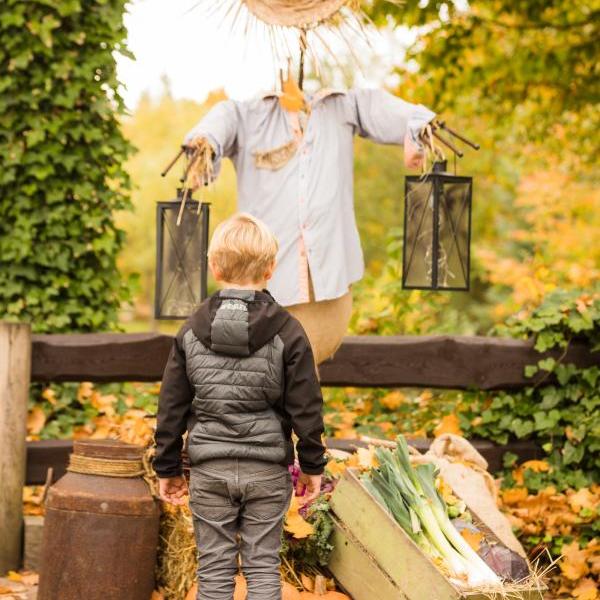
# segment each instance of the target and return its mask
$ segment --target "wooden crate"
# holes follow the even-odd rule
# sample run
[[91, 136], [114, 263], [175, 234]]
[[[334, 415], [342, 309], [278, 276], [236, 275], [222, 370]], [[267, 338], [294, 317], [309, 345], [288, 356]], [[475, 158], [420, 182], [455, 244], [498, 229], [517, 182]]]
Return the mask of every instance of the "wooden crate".
[[[349, 541], [348, 545], [334, 551], [335, 559], [330, 566], [332, 573], [345, 586], [344, 580], [377, 579], [377, 586], [385, 585], [384, 579], [388, 580], [409, 600], [489, 600], [492, 595], [462, 591], [450, 582], [395, 521], [374, 499], [360, 481], [355, 469], [347, 469], [337, 485], [331, 499], [331, 507], [340, 525], [336, 530], [336, 540]], [[511, 597], [527, 600], [543, 600], [543, 590], [527, 589]], [[357, 586], [354, 592], [348, 587], [355, 600], [379, 600], [377, 596], [373, 596]], [[349, 555], [355, 572], [350, 575], [347, 567], [341, 564], [344, 553]], [[362, 554], [362, 563], [355, 558], [357, 553]], [[387, 596], [380, 596], [381, 600], [387, 600]]]
[[335, 575], [336, 579], [351, 596], [355, 600], [367, 599], [374, 600], [408, 600], [403, 593], [367, 552], [364, 548], [340, 522], [334, 519], [334, 527], [332, 538], [333, 549], [328, 566]]

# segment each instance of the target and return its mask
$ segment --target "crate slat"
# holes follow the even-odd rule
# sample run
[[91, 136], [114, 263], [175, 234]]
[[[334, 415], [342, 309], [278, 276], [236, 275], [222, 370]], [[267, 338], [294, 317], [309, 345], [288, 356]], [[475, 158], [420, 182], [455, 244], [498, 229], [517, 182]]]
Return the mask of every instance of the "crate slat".
[[346, 529], [340, 522], [334, 520], [334, 528], [332, 536], [332, 543], [334, 547], [330, 559], [328, 567], [338, 581], [351, 596], [355, 600], [408, 600], [402, 592], [372, 559], [365, 550]]

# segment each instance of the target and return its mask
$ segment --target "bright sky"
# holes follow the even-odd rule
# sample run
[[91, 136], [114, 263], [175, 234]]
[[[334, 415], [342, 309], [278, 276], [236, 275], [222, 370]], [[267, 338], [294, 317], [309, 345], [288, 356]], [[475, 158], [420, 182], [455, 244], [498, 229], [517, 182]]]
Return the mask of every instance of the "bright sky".
[[[156, 95], [162, 88], [161, 78], [166, 75], [170, 81], [172, 94], [178, 98], [189, 98], [202, 101], [211, 90], [224, 88], [230, 97], [244, 99], [273, 88], [281, 61], [274, 58], [271, 44], [265, 34], [255, 30], [246, 37], [240, 29], [232, 32], [229, 26], [219, 26], [221, 18], [207, 18], [202, 7], [193, 8], [197, 4], [207, 5], [221, 0], [132, 0], [125, 22], [129, 33], [129, 47], [136, 57], [135, 61], [119, 58], [118, 63], [120, 79], [125, 86], [124, 97], [129, 108], [133, 109], [144, 90]], [[357, 85], [369, 86], [394, 85], [395, 79], [389, 75], [394, 65], [403, 62], [403, 49], [413, 36], [403, 27], [392, 31], [370, 31], [369, 38], [371, 47], [354, 34], [352, 38], [353, 53], [361, 59], [363, 74], [355, 67]], [[339, 39], [328, 37], [326, 42], [339, 56], [339, 62], [347, 63], [350, 55], [347, 45]], [[326, 76], [328, 86], [344, 84], [342, 68], [335, 65], [324, 51], [320, 51], [325, 61], [331, 63], [337, 80], [332, 80], [332, 75]], [[292, 36], [288, 45], [296, 49], [298, 41]]]

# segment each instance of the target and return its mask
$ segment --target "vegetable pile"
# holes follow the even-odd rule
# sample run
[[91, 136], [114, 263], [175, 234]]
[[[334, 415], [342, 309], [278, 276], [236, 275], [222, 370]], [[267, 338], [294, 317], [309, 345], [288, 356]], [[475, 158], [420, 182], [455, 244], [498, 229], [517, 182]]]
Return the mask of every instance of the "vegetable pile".
[[[398, 436], [396, 451], [380, 447], [374, 452], [379, 465], [361, 478], [364, 485], [375, 498], [393, 517], [411, 538], [448, 576], [454, 584], [467, 589], [482, 589], [501, 588], [502, 580], [484, 561], [461, 534], [450, 519], [448, 506], [436, 486], [437, 468], [432, 464], [411, 465], [406, 441], [403, 436]], [[455, 516], [459, 511], [455, 505], [450, 511]]]

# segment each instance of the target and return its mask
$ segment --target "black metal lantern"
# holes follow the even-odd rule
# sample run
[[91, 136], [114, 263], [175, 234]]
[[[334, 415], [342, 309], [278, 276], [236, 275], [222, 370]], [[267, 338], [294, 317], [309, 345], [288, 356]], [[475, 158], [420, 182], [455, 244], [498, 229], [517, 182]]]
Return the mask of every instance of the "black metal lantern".
[[209, 227], [209, 203], [194, 201], [188, 193], [185, 199], [182, 190], [178, 190], [177, 199], [157, 203], [157, 247], [156, 268], [155, 319], [186, 319], [207, 296], [207, 258]]
[[432, 172], [424, 176], [406, 176], [405, 189], [403, 272], [402, 284], [404, 289], [413, 289], [459, 291], [469, 290], [472, 187], [472, 178], [450, 174], [446, 171], [447, 162], [443, 160], [434, 163]]

